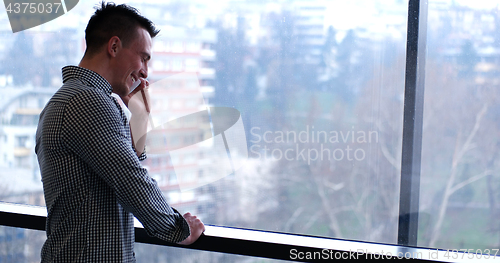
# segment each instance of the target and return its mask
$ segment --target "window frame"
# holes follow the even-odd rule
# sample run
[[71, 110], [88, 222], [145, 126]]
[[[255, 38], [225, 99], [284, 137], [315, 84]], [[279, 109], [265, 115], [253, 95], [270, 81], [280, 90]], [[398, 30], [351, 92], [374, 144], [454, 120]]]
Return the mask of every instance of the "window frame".
[[398, 229], [398, 244], [408, 246], [417, 246], [420, 184], [423, 114], [424, 102], [425, 71], [426, 51], [428, 0], [410, 0], [408, 10], [407, 39], [405, 82], [403, 122], [400, 195]]
[[[401, 258], [416, 259], [431, 262], [439, 261], [443, 262], [448, 251], [444, 250], [422, 248], [338, 239], [305, 235], [280, 233], [276, 232], [207, 225], [205, 233], [192, 245], [186, 246], [170, 243], [148, 235], [140, 223], [136, 219], [135, 224], [135, 241], [141, 243], [224, 253], [255, 257], [302, 262], [325, 262], [325, 254], [332, 259], [378, 259]], [[0, 201], [0, 225], [4, 226], [44, 231], [46, 219], [46, 207], [9, 203]], [[307, 258], [307, 255], [316, 255], [315, 259]], [[417, 258], [409, 257], [416, 254]], [[469, 256], [464, 254], [463, 259]]]

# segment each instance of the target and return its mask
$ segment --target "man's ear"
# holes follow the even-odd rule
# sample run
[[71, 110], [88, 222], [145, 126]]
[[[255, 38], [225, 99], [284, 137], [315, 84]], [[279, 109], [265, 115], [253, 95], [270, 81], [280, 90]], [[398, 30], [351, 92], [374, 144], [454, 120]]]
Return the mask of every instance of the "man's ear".
[[116, 57], [116, 55], [120, 50], [122, 47], [122, 43], [119, 37], [115, 36], [114, 36], [108, 41], [107, 48], [107, 53], [112, 57]]

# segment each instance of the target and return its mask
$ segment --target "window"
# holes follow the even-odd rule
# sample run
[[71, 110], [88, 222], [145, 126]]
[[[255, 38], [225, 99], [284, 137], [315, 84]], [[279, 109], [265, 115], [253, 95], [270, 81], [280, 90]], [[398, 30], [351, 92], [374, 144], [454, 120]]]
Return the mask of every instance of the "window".
[[189, 53], [196, 53], [200, 51], [201, 46], [199, 42], [188, 42], [186, 45], [186, 51]]
[[172, 71], [177, 72], [181, 72], [184, 68], [183, 62], [180, 60], [173, 60], [172, 59], [171, 64]]
[[[496, 248], [500, 235], [498, 228], [499, 221], [492, 216], [497, 213], [498, 191], [500, 179], [497, 175], [500, 146], [496, 135], [500, 129], [499, 122], [498, 71], [500, 64], [492, 58], [498, 57], [492, 50], [499, 50], [496, 42], [488, 39], [498, 35], [500, 14], [494, 4], [487, 9], [479, 9], [472, 1], [464, 6], [454, 5], [444, 7], [437, 5], [438, 1], [430, 1], [428, 15], [428, 51], [426, 61], [425, 97], [422, 142], [421, 189], [418, 246], [452, 249], [456, 247], [471, 248], [482, 250]], [[451, 56], [455, 60], [446, 60]]]
[[193, 72], [194, 70], [194, 72], [198, 71], [200, 62], [196, 59], [186, 59], [184, 63], [185, 63], [186, 71]]
[[[288, 1], [269, 1], [232, 2], [232, 8], [211, 9], [194, 1], [152, 2], [146, 5], [162, 12], [143, 13], [155, 22], [166, 36], [155, 42], [150, 78], [152, 83], [170, 80], [164, 90], [156, 89], [152, 111], [157, 126], [168, 125], [172, 133], [150, 139], [147, 147], [165, 149], [179, 148], [179, 152], [154, 152], [148, 167], [155, 176], [172, 205], [180, 210], [198, 211], [204, 222], [213, 225], [389, 244], [411, 245], [425, 248], [491, 250], [499, 247], [499, 187], [500, 115], [498, 86], [500, 82], [500, 14], [497, 5], [486, 2], [430, 0], [420, 14], [421, 27], [412, 32], [416, 1]], [[60, 68], [68, 64], [77, 64], [83, 53], [82, 41], [85, 24], [49, 22], [39, 27], [13, 34], [9, 30], [7, 16], [0, 16], [3, 23], [0, 46], [0, 107], [2, 143], [0, 170], [0, 200], [41, 205], [43, 198], [33, 140], [39, 112], [28, 110], [45, 105], [47, 96], [57, 90], [54, 79], [60, 78]], [[150, 246], [140, 245], [138, 254], [153, 261], [167, 260], [170, 256], [162, 248], [155, 253], [144, 253]], [[78, 9], [69, 12], [87, 21], [93, 10], [80, 1]], [[17, 238], [26, 242], [28, 234], [0, 233], [0, 246], [7, 247], [1, 240]], [[413, 101], [417, 109], [414, 118], [405, 119], [412, 110], [407, 108]], [[214, 256], [214, 262], [231, 261], [236, 258], [223, 256]], [[10, 257], [29, 257], [27, 253], [11, 250]], [[54, 49], [56, 41], [68, 43]], [[414, 83], [417, 95], [409, 94]], [[425, 66], [410, 72], [416, 64]], [[195, 27], [197, 33], [186, 36]], [[171, 165], [163, 165], [169, 157]], [[414, 58], [412, 51], [421, 51]]]

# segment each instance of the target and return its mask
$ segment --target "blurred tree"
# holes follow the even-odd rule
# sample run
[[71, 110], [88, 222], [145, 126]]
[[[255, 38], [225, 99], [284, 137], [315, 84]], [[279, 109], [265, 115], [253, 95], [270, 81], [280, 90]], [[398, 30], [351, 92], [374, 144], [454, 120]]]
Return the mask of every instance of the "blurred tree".
[[461, 52], [457, 59], [459, 68], [459, 77], [462, 78], [468, 79], [474, 76], [475, 72], [475, 67], [477, 63], [478, 63], [480, 59], [474, 47], [474, 43], [468, 39], [463, 44], [461, 48]]
[[328, 91], [334, 91], [335, 82], [337, 81], [339, 68], [337, 61], [337, 52], [338, 44], [336, 38], [336, 32], [332, 25], [330, 26], [327, 32], [324, 45], [322, 47], [321, 62], [320, 64], [321, 72], [319, 75], [319, 80], [322, 84], [323, 90]]
[[272, 119], [268, 120], [277, 129], [282, 129], [286, 124], [286, 112], [290, 109], [289, 100], [297, 89], [295, 87], [297, 75], [294, 69], [294, 62], [297, 55], [297, 42], [293, 32], [294, 22], [293, 14], [289, 11], [284, 11], [281, 13], [273, 13], [268, 16], [272, 38], [273, 45], [266, 47], [275, 51], [270, 61], [267, 61], [268, 65], [267, 78], [267, 88], [266, 93], [273, 109]]
[[491, 10], [491, 12], [490, 12], [494, 19], [494, 31], [493, 29], [494, 37], [494, 45], [496, 48], [500, 48], [500, 14], [495, 10]]
[[[457, 241], [450, 238], [443, 240], [442, 236], [447, 231], [444, 226], [453, 222], [449, 214], [450, 202], [454, 200], [454, 207], [460, 207], [460, 211], [470, 211], [466, 204], [470, 202], [488, 202], [486, 194], [487, 190], [481, 182], [498, 168], [492, 167], [487, 165], [500, 149], [491, 147], [492, 140], [499, 131], [498, 125], [488, 117], [491, 105], [499, 103], [496, 89], [483, 89], [476, 85], [473, 77], [466, 78], [460, 75], [463, 71], [452, 64], [436, 63], [432, 60], [428, 60], [426, 72], [426, 102], [424, 112], [424, 133], [422, 153], [422, 190], [425, 194], [421, 196], [421, 210], [429, 211], [433, 218], [427, 229], [426, 236], [421, 240], [422, 244], [427, 240], [429, 247], [453, 248]], [[478, 227], [474, 222], [459, 222], [464, 224], [450, 226], [453, 231], [467, 232]], [[483, 244], [466, 244], [467, 247], [471, 246], [485, 248]], [[499, 178], [495, 176], [493, 181], [498, 182]]]
[[216, 71], [215, 90], [215, 95], [214, 102], [222, 106], [234, 106], [238, 93], [242, 91], [245, 78], [243, 68], [244, 62], [244, 58], [246, 51], [246, 45], [243, 32], [244, 20], [238, 18], [238, 26], [236, 30], [231, 28], [225, 28], [221, 21], [218, 22], [216, 26], [218, 32], [217, 41], [215, 45], [216, 57], [215, 67]]
[[18, 86], [25, 85], [29, 83], [39, 87], [51, 87], [53, 79], [60, 79], [60, 72], [62, 67], [71, 64], [77, 64], [77, 57], [82, 55], [76, 50], [78, 46], [75, 42], [80, 41], [80, 39], [74, 38], [76, 31], [72, 29], [63, 29], [58, 32], [43, 33], [37, 34], [37, 38], [23, 31], [16, 33], [17, 37], [11, 50], [5, 57], [2, 62], [5, 73], [13, 76], [14, 85]]
[[362, 72], [369, 72], [367, 69], [371, 60], [366, 55], [367, 49], [360, 44], [360, 41], [354, 30], [350, 29], [342, 40], [338, 46], [336, 59], [338, 67], [338, 80], [334, 90], [348, 105], [353, 106], [355, 102], [353, 100], [363, 83], [369, 75], [363, 76]]
[[35, 74], [38, 69], [41, 69], [37, 65], [37, 60], [34, 55], [33, 46], [33, 37], [27, 34], [23, 31], [17, 33], [16, 39], [13, 46], [12, 45], [11, 51], [7, 53], [1, 64], [4, 66], [4, 70], [7, 75], [12, 75], [14, 85], [19, 86], [34, 82], [32, 78]]

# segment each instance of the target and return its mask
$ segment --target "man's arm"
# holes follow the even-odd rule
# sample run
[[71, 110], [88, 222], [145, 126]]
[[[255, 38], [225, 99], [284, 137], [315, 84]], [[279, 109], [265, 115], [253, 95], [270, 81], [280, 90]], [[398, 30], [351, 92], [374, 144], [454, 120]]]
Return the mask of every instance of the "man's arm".
[[145, 149], [147, 130], [150, 112], [151, 112], [149, 104], [150, 100], [149, 91], [148, 93], [149, 82], [146, 80], [141, 78], [141, 84], [132, 92], [126, 96], [121, 98], [124, 103], [129, 110], [132, 114], [130, 121], [130, 126], [132, 141], [134, 147], [136, 151], [138, 157], [140, 157]]
[[173, 243], [181, 242], [190, 236], [190, 227], [184, 217], [168, 205], [156, 182], [148, 174], [146, 169], [142, 167], [136, 154], [131, 146], [130, 138], [117, 107], [110, 99], [108, 95], [98, 91], [88, 90], [78, 94], [68, 103], [62, 127], [62, 141], [64, 145], [87, 163], [91, 171], [105, 181], [113, 190], [118, 201], [124, 209], [134, 214], [144, 226], [148, 234]]
[[[149, 120], [149, 115], [151, 111], [150, 106], [150, 98], [148, 90], [149, 86], [149, 82], [141, 78], [141, 84], [132, 92], [129, 95], [122, 99], [132, 114], [130, 122], [132, 141], [137, 154], [139, 157], [143, 152], [139, 149], [144, 149], [146, 140], [148, 120]], [[201, 220], [189, 213], [182, 215], [190, 227], [190, 235], [184, 240], [178, 243], [184, 245], [189, 245], [195, 242], [205, 230], [204, 225]], [[134, 133], [139, 138], [134, 140]]]

